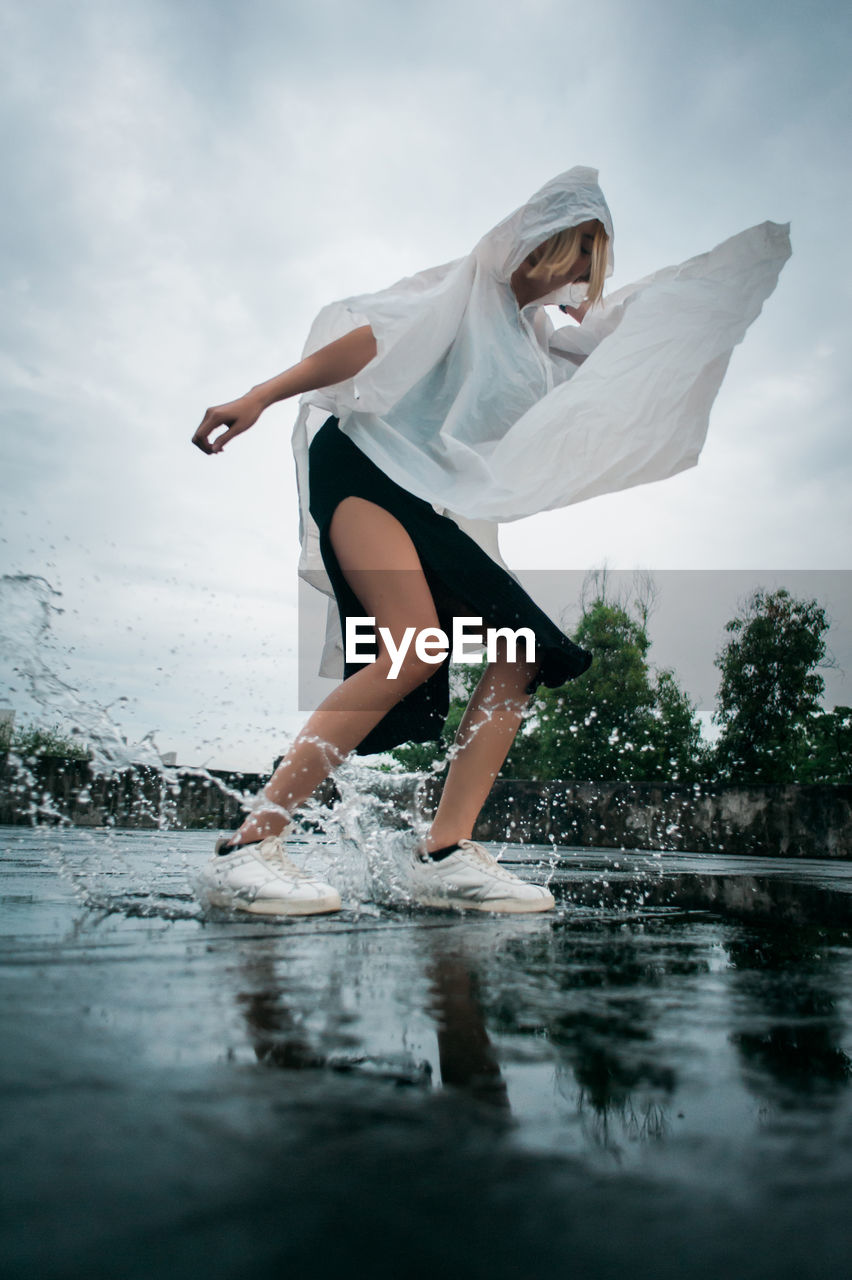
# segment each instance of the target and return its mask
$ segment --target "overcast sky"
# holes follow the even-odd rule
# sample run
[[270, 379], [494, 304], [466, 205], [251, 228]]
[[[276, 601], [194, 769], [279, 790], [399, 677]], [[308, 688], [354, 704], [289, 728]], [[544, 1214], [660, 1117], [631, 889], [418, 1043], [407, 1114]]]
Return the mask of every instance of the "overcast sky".
[[[296, 674], [298, 521], [290, 436], [295, 404], [278, 405], [219, 458], [206, 458], [189, 443], [203, 412], [295, 362], [314, 314], [331, 299], [379, 288], [406, 274], [458, 256], [551, 176], [577, 163], [596, 166], [615, 221], [615, 288], [766, 219], [791, 223], [793, 253], [775, 292], [732, 360], [698, 467], [675, 478], [502, 527], [502, 554], [517, 569], [750, 569], [756, 578], [786, 570], [851, 568], [850, 317], [850, 8], [839, 0], [713, 0], [514, 0], [393, 0], [180, 0], [4, 0], [0, 28], [4, 200], [0, 202], [3, 572], [43, 576], [61, 595], [49, 657], [89, 703], [106, 705], [131, 738], [155, 729], [157, 744], [187, 763], [264, 769], [300, 724]], [[32, 710], [15, 679], [5, 701]]]

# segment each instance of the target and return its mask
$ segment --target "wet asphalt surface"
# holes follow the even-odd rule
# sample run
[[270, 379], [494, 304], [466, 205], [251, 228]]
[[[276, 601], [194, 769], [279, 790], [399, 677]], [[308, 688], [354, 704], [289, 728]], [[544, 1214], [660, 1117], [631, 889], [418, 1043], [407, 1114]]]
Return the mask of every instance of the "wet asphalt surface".
[[558, 910], [543, 917], [499, 917], [416, 910], [406, 901], [403, 863], [391, 839], [369, 857], [314, 836], [301, 850], [341, 886], [345, 910], [332, 917], [270, 922], [201, 910], [192, 879], [211, 852], [207, 834], [5, 829], [0, 830], [3, 1124], [0, 1139], [3, 1273], [8, 1277], [273, 1277], [295, 1267], [312, 1275], [607, 1276], [848, 1277], [852, 1272], [852, 865], [508, 847], [504, 856], [520, 874], [551, 882]]

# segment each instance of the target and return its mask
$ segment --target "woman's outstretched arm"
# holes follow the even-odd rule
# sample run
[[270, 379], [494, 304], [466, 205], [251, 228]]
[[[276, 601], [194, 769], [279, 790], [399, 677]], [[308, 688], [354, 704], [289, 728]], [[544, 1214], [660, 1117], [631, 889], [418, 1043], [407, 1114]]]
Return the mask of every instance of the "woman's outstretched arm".
[[[329, 386], [353, 377], [375, 357], [377, 348], [372, 329], [367, 325], [354, 330], [310, 355], [288, 370], [258, 385], [245, 395], [229, 403], [208, 409], [191, 441], [206, 454], [218, 454], [231, 439], [249, 429], [271, 404], [311, 390]], [[211, 441], [212, 434], [222, 426], [228, 429]]]

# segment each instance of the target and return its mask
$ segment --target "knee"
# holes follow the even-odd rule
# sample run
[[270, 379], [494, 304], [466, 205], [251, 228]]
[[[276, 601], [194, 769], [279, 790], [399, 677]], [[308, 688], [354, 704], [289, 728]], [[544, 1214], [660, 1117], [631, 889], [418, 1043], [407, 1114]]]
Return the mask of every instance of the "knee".
[[400, 660], [393, 662], [389, 654], [381, 653], [373, 667], [377, 677], [386, 680], [389, 686], [394, 686], [402, 696], [423, 684], [438, 670], [438, 664], [425, 662], [412, 652], [408, 653]]

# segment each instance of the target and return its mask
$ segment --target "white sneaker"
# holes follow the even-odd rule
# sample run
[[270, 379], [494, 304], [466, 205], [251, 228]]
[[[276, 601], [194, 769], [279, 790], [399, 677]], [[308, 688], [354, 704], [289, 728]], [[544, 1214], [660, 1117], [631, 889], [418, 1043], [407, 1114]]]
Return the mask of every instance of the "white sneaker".
[[412, 873], [413, 892], [418, 903], [425, 906], [450, 907], [509, 913], [542, 912], [555, 907], [554, 898], [546, 888], [522, 880], [501, 866], [481, 844], [468, 839], [461, 839], [458, 850], [437, 861], [432, 861], [418, 853], [414, 855]]
[[[284, 851], [282, 836], [271, 836], [258, 843], [238, 847], [230, 854], [216, 854], [205, 866], [200, 879], [200, 893], [208, 905], [245, 911], [257, 914], [297, 916], [335, 912], [341, 909], [341, 900], [337, 891], [329, 885], [310, 876], [294, 864]], [[227, 842], [228, 836], [217, 840], [216, 851]]]

